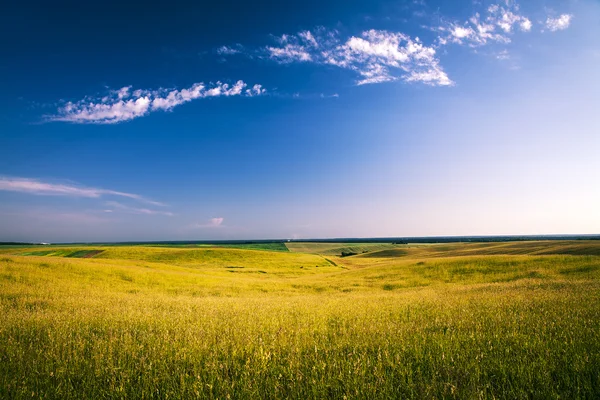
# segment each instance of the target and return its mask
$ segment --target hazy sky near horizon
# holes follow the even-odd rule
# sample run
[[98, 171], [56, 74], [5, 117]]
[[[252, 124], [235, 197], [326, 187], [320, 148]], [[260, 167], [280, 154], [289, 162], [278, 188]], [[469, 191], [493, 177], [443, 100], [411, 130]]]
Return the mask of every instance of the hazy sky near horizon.
[[178, 1], [144, 4], [134, 2], [9, 4], [0, 16], [0, 40], [3, 50], [0, 69], [0, 241], [117, 241], [470, 235], [600, 233], [600, 2], [593, 0], [545, 1], [301, 1], [252, 3], [228, 0], [215, 4]]

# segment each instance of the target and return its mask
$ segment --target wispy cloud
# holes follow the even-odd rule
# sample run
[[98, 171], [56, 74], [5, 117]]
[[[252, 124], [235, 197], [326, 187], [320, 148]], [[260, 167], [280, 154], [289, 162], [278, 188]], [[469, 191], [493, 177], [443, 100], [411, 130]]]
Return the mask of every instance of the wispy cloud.
[[546, 26], [550, 31], [554, 32], [559, 30], [563, 30], [567, 29], [570, 25], [573, 16], [569, 14], [563, 14], [556, 18], [548, 17], [546, 21]]
[[243, 50], [243, 46], [239, 44], [234, 45], [236, 46], [222, 46], [220, 47], [216, 50], [217, 54], [222, 55], [232, 55], [241, 53]]
[[475, 13], [468, 21], [462, 22], [448, 22], [434, 29], [442, 33], [438, 38], [439, 45], [453, 44], [466, 45], [472, 47], [476, 47], [485, 45], [493, 42], [510, 43], [511, 41], [510, 35], [516, 31], [527, 32], [531, 31], [533, 25], [530, 19], [520, 14], [518, 4], [514, 3], [511, 7], [506, 7], [498, 5], [493, 5], [487, 8], [486, 15], [483, 16], [479, 13]]
[[174, 216], [174, 213], [168, 211], [156, 210], [145, 208], [131, 207], [115, 201], [109, 201], [104, 204], [110, 209], [105, 209], [104, 212], [112, 213], [115, 209], [124, 212], [135, 214], [155, 215]]
[[140, 195], [118, 191], [105, 189], [85, 187], [68, 184], [45, 182], [35, 179], [11, 177], [0, 177], [0, 191], [22, 192], [37, 195], [52, 195], [91, 198], [99, 198], [105, 196], [117, 196], [132, 199], [144, 203], [156, 206], [166, 206], [163, 203], [148, 199]]
[[271, 58], [284, 63], [288, 63], [296, 61], [312, 61], [313, 59], [311, 55], [303, 46], [292, 44], [287, 44], [283, 47], [272, 47], [270, 46], [266, 47], [270, 54]]
[[124, 87], [118, 90], [112, 90], [107, 96], [94, 98], [85, 98], [76, 102], [68, 102], [63, 106], [59, 108], [56, 114], [47, 116], [46, 121], [59, 121], [77, 123], [110, 124], [131, 120], [148, 114], [155, 111], [168, 111], [179, 105], [189, 102], [196, 99], [225, 96], [244, 96], [251, 97], [263, 94], [267, 91], [259, 84], [248, 88], [246, 83], [241, 80], [232, 85], [220, 82], [209, 85], [197, 83], [188, 88], [179, 90], [175, 89], [141, 90], [131, 91], [131, 87]]
[[299, 32], [298, 35], [305, 43], [307, 43], [313, 47], [317, 48], [320, 46], [319, 45], [312, 33], [310, 31], [306, 30], [306, 31]]
[[501, 60], [510, 60], [511, 57], [510, 56], [509, 52], [505, 49], [495, 54], [496, 59]]
[[417, 38], [412, 38], [406, 34], [380, 30], [370, 30], [362, 32], [359, 36], [352, 36], [345, 39], [341, 39], [338, 31], [321, 28], [312, 31], [303, 31], [293, 35], [284, 35], [278, 38], [279, 46], [265, 46], [269, 58], [279, 63], [308, 62], [325, 65], [331, 65], [356, 72], [359, 76], [356, 82], [358, 85], [403, 80], [407, 82], [420, 82], [436, 86], [452, 85], [452, 82], [439, 64], [434, 48], [426, 46]]

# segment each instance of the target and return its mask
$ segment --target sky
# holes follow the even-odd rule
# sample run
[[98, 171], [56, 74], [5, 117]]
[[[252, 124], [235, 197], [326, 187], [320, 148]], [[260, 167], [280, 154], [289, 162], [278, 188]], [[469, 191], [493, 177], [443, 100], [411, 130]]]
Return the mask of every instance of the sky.
[[0, 241], [57, 242], [270, 239], [476, 235], [600, 234], [600, 74], [600, 4], [597, 0], [403, 1], [314, 0], [193, 2], [175, 0], [167, 2], [11, 2], [0, 16]]

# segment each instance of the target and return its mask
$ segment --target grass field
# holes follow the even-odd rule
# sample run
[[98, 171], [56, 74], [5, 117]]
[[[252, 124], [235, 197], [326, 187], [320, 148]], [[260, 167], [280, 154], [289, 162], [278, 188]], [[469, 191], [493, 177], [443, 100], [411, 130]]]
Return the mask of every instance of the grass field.
[[[354, 244], [287, 244], [291, 252], [214, 247], [173, 248], [134, 246], [0, 248], [0, 398], [14, 399], [27, 398], [77, 399], [88, 398], [292, 398], [299, 399], [322, 398], [503, 398], [507, 399], [600, 398], [600, 241], [530, 242], [426, 245]], [[337, 257], [341, 248], [361, 248], [354, 257]]]
[[395, 249], [399, 246], [387, 243], [332, 243], [310, 242], [289, 242], [284, 244], [290, 251], [295, 252], [310, 253], [326, 255], [339, 256], [345, 252], [360, 254], [364, 252], [371, 252], [373, 251]]

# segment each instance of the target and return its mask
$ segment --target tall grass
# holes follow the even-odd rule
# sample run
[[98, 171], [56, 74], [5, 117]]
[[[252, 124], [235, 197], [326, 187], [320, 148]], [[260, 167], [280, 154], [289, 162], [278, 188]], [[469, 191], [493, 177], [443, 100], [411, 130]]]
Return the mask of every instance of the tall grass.
[[[108, 249], [93, 259], [0, 255], [0, 398], [343, 398], [600, 398], [600, 256], [491, 256], [436, 258], [336, 259], [337, 268], [317, 256], [297, 254], [223, 249], [221, 253], [195, 253], [196, 249], [182, 249], [180, 254], [137, 247], [111, 254]], [[238, 268], [227, 268], [233, 258], [246, 261]]]

